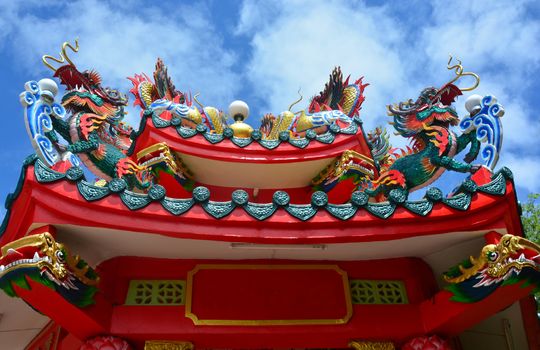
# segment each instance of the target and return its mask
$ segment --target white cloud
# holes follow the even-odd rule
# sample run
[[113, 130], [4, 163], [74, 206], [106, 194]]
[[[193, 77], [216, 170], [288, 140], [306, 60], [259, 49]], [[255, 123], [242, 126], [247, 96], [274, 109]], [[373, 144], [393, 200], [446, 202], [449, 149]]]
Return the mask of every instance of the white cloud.
[[[158, 54], [167, 65], [177, 88], [182, 91], [204, 92], [200, 100], [219, 106], [228, 104], [232, 97], [238, 84], [238, 75], [233, 72], [231, 67], [235, 60], [234, 54], [226, 49], [218, 31], [208, 19], [202, 16], [204, 9], [184, 6], [166, 10], [147, 6], [138, 6], [138, 10], [122, 8], [105, 2], [87, 1], [76, 1], [66, 4], [61, 11], [62, 15], [54, 18], [40, 19], [24, 11], [23, 4], [11, 21], [18, 21], [11, 34], [17, 40], [17, 55], [21, 57], [20, 63], [39, 78], [45, 70], [38, 60], [44, 54], [56, 55], [64, 41], [72, 41], [79, 37], [80, 48], [79, 53], [70, 55], [80, 69], [95, 68], [104, 77], [104, 84], [127, 91], [131, 84], [125, 77], [141, 72], [152, 73]], [[130, 118], [133, 125], [138, 125], [138, 112]]]
[[[530, 1], [479, 1], [471, 2], [462, 0], [452, 4], [452, 15], [448, 16], [448, 3], [440, 1], [434, 4], [433, 18], [429, 21], [430, 25], [423, 29], [418, 45], [426, 48], [420, 53], [430, 58], [428, 67], [432, 75], [441, 68], [436, 64], [452, 53], [461, 58], [466, 70], [473, 70], [481, 76], [481, 85], [474, 93], [495, 95], [507, 111], [502, 120], [504, 132], [504, 143], [498, 166], [507, 166], [514, 172], [517, 186], [532, 192], [540, 192], [540, 160], [535, 154], [540, 125], [530, 99], [536, 96], [528, 89], [534, 82], [534, 71], [537, 75], [540, 68], [540, 58], [535, 51], [540, 45], [540, 20], [528, 16], [528, 8], [534, 3]], [[462, 86], [468, 82], [458, 82]], [[464, 112], [462, 106], [458, 110]]]
[[517, 74], [522, 79], [527, 71], [533, 67], [539, 68], [540, 60], [536, 52], [540, 39], [540, 22], [536, 19], [527, 18], [527, 7], [532, 1], [477, 1], [473, 2], [462, 0], [453, 3], [450, 16], [447, 2], [437, 1], [433, 7], [434, 11], [433, 18], [429, 21], [430, 25], [425, 28], [421, 41], [425, 47], [425, 54], [436, 59], [444, 59], [449, 53], [453, 53], [463, 59], [467, 66], [474, 67], [478, 70], [507, 71], [515, 73], [511, 76], [506, 76], [505, 82]]
[[249, 35], [260, 28], [265, 26], [265, 22], [278, 14], [279, 10], [275, 3], [252, 0], [245, 0], [242, 5], [239, 21], [235, 29], [235, 35]]
[[[253, 53], [251, 61], [247, 65], [247, 74], [258, 95], [266, 104], [265, 109], [276, 114], [286, 109], [297, 97], [296, 92], [299, 86], [307, 99], [321, 91], [328, 79], [328, 75], [335, 65], [340, 65], [345, 75], [352, 74], [351, 79], [364, 75], [365, 81], [371, 84], [366, 90], [367, 98], [362, 111], [364, 122], [370, 128], [385, 121], [385, 104], [389, 102], [388, 95], [399, 95], [404, 99], [417, 93], [408, 86], [400, 91], [405, 85], [406, 69], [395, 47], [404, 38], [398, 24], [389, 20], [385, 8], [368, 8], [362, 5], [356, 7], [351, 3], [334, 1], [323, 3], [303, 2], [297, 1], [280, 4], [281, 12], [273, 18], [266, 18], [264, 25], [259, 23], [260, 30], [254, 34], [251, 42]], [[250, 10], [252, 3], [247, 2], [242, 13], [248, 12], [255, 16], [258, 12]], [[249, 23], [256, 20], [244, 18]]]
[[538, 193], [540, 189], [539, 178], [540, 180], [540, 157], [536, 156], [530, 156], [524, 157], [518, 154], [510, 153], [503, 153], [500, 162], [511, 169], [514, 175], [514, 180], [518, 188], [518, 195], [521, 191], [519, 190], [523, 189], [527, 192], [533, 192]]

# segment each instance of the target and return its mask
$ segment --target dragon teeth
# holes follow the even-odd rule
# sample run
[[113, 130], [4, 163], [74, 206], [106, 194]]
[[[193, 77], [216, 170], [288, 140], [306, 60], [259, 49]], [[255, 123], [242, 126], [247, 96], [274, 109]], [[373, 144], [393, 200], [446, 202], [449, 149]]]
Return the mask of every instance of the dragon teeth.
[[33, 261], [35, 262], [39, 261], [40, 258], [38, 253], [36, 252], [35, 252], [33, 257]]
[[4, 265], [0, 265], [0, 272], [4, 271], [5, 270], [5, 266]]

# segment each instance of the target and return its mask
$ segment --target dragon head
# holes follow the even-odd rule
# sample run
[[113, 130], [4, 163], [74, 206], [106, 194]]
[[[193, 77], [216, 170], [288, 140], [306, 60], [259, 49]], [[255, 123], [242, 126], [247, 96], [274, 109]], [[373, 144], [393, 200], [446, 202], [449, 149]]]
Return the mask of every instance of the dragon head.
[[[485, 246], [482, 250], [480, 259], [471, 259], [471, 262], [475, 265], [482, 263], [486, 264], [485, 274], [495, 279], [504, 277], [511, 272], [514, 271], [518, 273], [523, 269], [528, 267], [540, 270], [540, 264], [535, 261], [539, 256], [540, 252], [540, 246], [521, 237], [510, 235], [504, 235], [501, 239], [498, 244], [490, 244]], [[529, 253], [534, 252], [535, 257]]]
[[7, 244], [1, 248], [2, 255], [0, 259], [0, 286], [9, 296], [15, 296], [16, 292], [13, 288], [12, 283], [29, 288], [26, 277], [55, 289], [69, 300], [78, 305], [87, 305], [91, 302], [91, 298], [95, 292], [99, 279], [95, 271], [77, 256], [72, 256], [64, 245], [56, 242], [52, 235], [48, 232], [39, 234], [27, 236]]
[[347, 150], [338, 158], [319, 173], [311, 182], [314, 190], [321, 190], [327, 192], [339, 184], [340, 181], [350, 180], [354, 186], [367, 181], [371, 181], [374, 179], [376, 171], [374, 160], [359, 153], [353, 150]]
[[[408, 137], [412, 136], [424, 129], [424, 125], [429, 126], [433, 124], [437, 124], [445, 126], [458, 124], [459, 118], [452, 105], [455, 100], [458, 96], [462, 95], [464, 91], [470, 91], [474, 89], [478, 86], [480, 79], [475, 73], [469, 72], [463, 72], [463, 68], [460, 61], [456, 64], [451, 66], [452, 56], [450, 56], [447, 68], [455, 71], [455, 77], [440, 88], [432, 87], [428, 87], [422, 90], [416, 101], [410, 100], [387, 106], [389, 116], [393, 116], [394, 120], [393, 125], [397, 132], [403, 136]], [[471, 76], [475, 78], [475, 83], [472, 87], [460, 88], [454, 84], [457, 80], [465, 76]]]
[[410, 136], [422, 129], [422, 124], [429, 125], [436, 123], [455, 125], [460, 121], [452, 105], [456, 97], [462, 94], [460, 89], [452, 83], [448, 83], [439, 89], [432, 87], [428, 87], [422, 90], [416, 101], [410, 100], [388, 106], [388, 115], [393, 116], [395, 120], [393, 124], [397, 131], [404, 136]]
[[540, 245], [530, 241], [522, 237], [506, 234], [495, 243], [488, 244], [484, 246], [478, 258], [470, 257], [469, 260], [446, 273], [443, 278], [448, 282], [453, 283], [461, 283], [470, 280], [474, 282], [474, 288], [496, 284], [506, 281], [513, 276], [517, 276], [523, 271], [529, 269], [537, 274], [540, 273]]
[[142, 150], [137, 153], [137, 162], [139, 166], [144, 167], [151, 173], [153, 177], [157, 179], [161, 182], [166, 182], [165, 177], [170, 176], [186, 189], [191, 190], [194, 184], [193, 174], [179, 156], [173, 150], [172, 152], [166, 143], [157, 143]]
[[[73, 52], [78, 52], [79, 48], [77, 39], [74, 46], [67, 42], [62, 45], [62, 50], [58, 59], [49, 55], [43, 56], [43, 63], [49, 68], [54, 71], [54, 77], [57, 77], [66, 88], [66, 92], [62, 100], [64, 107], [74, 113], [83, 111], [107, 117], [107, 121], [114, 125], [119, 125], [124, 116], [124, 107], [128, 105], [128, 97], [117, 90], [102, 86], [102, 80], [100, 74], [93, 70], [88, 70], [80, 71], [69, 57], [66, 51], [69, 47]], [[51, 61], [64, 64], [57, 68], [52, 65]]]

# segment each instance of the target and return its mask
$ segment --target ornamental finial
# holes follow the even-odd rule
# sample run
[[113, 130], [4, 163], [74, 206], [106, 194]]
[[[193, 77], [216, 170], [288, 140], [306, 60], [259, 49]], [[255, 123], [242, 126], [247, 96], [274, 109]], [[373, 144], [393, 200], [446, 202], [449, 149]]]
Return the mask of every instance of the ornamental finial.
[[229, 106], [229, 113], [235, 122], [229, 126], [233, 131], [235, 136], [241, 138], [249, 138], [253, 132], [253, 128], [243, 121], [248, 118], [249, 112], [249, 106], [244, 101], [238, 100], [234, 100]]

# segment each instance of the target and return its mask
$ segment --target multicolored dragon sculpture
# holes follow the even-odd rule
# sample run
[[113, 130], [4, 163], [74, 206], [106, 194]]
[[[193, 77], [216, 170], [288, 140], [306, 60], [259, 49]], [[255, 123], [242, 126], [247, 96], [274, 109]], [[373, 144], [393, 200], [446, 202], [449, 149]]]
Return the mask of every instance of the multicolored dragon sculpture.
[[293, 138], [304, 137], [308, 130], [313, 130], [318, 134], [326, 132], [331, 124], [335, 123], [340, 126], [345, 127], [352, 123], [352, 118], [358, 115], [362, 104], [365, 99], [363, 93], [365, 88], [369, 84], [362, 84], [362, 77], [353, 83], [349, 83], [350, 76], [344, 80], [340, 67], [336, 67], [330, 75], [330, 81], [325, 85], [325, 89], [317, 96], [313, 97], [306, 113], [304, 110], [294, 114], [291, 110], [294, 105], [301, 101], [302, 97], [291, 105], [288, 110], [283, 112], [276, 117], [272, 114], [267, 114], [262, 118], [260, 130], [264, 139], [277, 139], [282, 131], [288, 131]]
[[[385, 200], [391, 191], [396, 189], [406, 196], [411, 192], [429, 185], [439, 178], [445, 170], [475, 173], [481, 166], [470, 164], [480, 153], [487, 167], [494, 169], [502, 144], [502, 126], [499, 118], [504, 114], [504, 110], [492, 96], [471, 95], [464, 106], [471, 114], [460, 121], [452, 104], [455, 98], [464, 92], [475, 89], [479, 83], [479, 76], [470, 72], [464, 72], [460, 61], [451, 67], [451, 56], [447, 68], [455, 71], [456, 77], [440, 88], [430, 87], [423, 90], [415, 102], [411, 100], [397, 104], [388, 107], [389, 115], [394, 117], [392, 124], [396, 130], [396, 134], [410, 139], [411, 145], [401, 152], [391, 147], [386, 130], [380, 126], [366, 136], [371, 150], [371, 158], [359, 154], [353, 150], [346, 151], [312, 180], [312, 187], [314, 191], [320, 190], [332, 195], [336, 187], [350, 182], [358, 189], [379, 200]], [[351, 86], [346, 87], [340, 95], [339, 90], [348, 83], [340, 81], [341, 73], [337, 68], [332, 74], [324, 92], [312, 100], [310, 110], [337, 108], [348, 113], [357, 113], [363, 100], [361, 94], [357, 102], [351, 104], [346, 92], [362, 92], [366, 85], [362, 85], [360, 80], [355, 83], [356, 88], [351, 90]], [[472, 76], [475, 80], [474, 85], [468, 88], [459, 88], [452, 83], [465, 76]], [[455, 156], [470, 146], [469, 151], [465, 156], [463, 162], [456, 160]], [[458, 137], [450, 128], [459, 124], [462, 132]], [[486, 143], [481, 150], [481, 142]]]
[[[411, 146], [400, 154], [390, 148], [386, 132], [380, 129], [368, 135], [373, 155], [360, 155], [352, 148], [320, 173], [312, 182], [314, 189], [328, 192], [338, 183], [348, 180], [371, 196], [384, 200], [394, 188], [407, 193], [428, 185], [434, 181], [446, 170], [474, 173], [480, 166], [470, 164], [479, 155], [481, 140], [489, 145], [483, 149], [482, 156], [489, 159], [488, 164], [493, 168], [501, 147], [502, 129], [498, 119], [504, 111], [492, 96], [476, 97], [469, 109], [472, 115], [461, 122], [462, 134], [457, 136], [450, 128], [459, 124], [459, 118], [452, 105], [456, 97], [475, 88], [480, 83], [477, 74], [463, 71], [461, 62], [450, 67], [452, 57], [448, 63], [448, 69], [455, 70], [456, 77], [441, 88], [430, 87], [423, 90], [415, 102], [411, 100], [388, 107], [389, 114], [394, 117], [393, 125], [398, 134], [411, 140]], [[127, 155], [131, 145], [132, 128], [122, 122], [128, 98], [116, 90], [102, 87], [100, 75], [94, 71], [79, 71], [67, 55], [66, 49], [78, 52], [78, 43], [74, 46], [65, 42], [59, 58], [44, 56], [43, 61], [66, 88], [61, 105], [53, 102], [58, 89], [52, 80], [46, 79], [36, 82], [29, 82], [21, 96], [21, 102], [25, 107], [27, 128], [38, 156], [50, 166], [55, 166], [60, 158], [69, 159], [72, 165], [78, 165], [76, 154], [91, 171], [103, 179], [124, 178], [129, 188], [145, 191], [158, 181], [161, 174], [167, 173], [189, 191], [193, 184], [193, 177], [180, 158], [164, 144], [153, 145], [137, 153], [137, 158]], [[263, 117], [260, 129], [262, 139], [271, 140], [279, 138], [281, 133], [287, 132], [291, 138], [303, 138], [310, 129], [317, 134], [325, 133], [334, 123], [343, 128], [349, 126], [358, 115], [364, 99], [363, 93], [366, 86], [361, 78], [350, 84], [350, 77], [344, 78], [338, 66], [333, 71], [323, 91], [312, 99], [306, 111], [294, 113], [290, 110], [302, 97], [277, 117], [270, 114]], [[222, 134], [228, 126], [226, 114], [213, 107], [204, 107], [197, 101], [197, 94], [192, 98], [176, 89], [162, 61], [158, 59], [152, 79], [143, 74], [129, 78], [133, 84], [134, 103], [143, 109], [142, 113], [156, 115], [174, 125], [193, 129], [202, 124], [211, 133]], [[460, 89], [452, 83], [464, 76], [471, 76], [477, 79], [473, 87]], [[470, 145], [463, 163], [453, 158]], [[50, 61], [67, 64], [54, 68]], [[68, 142], [67, 146], [60, 142], [59, 135]], [[193, 105], [193, 100], [200, 105], [200, 109]]]
[[502, 236], [496, 233], [487, 234], [488, 245], [484, 246], [478, 258], [471, 257], [467, 260], [444, 274], [444, 279], [452, 284], [446, 288], [454, 294], [453, 300], [464, 302], [477, 302], [492, 293], [501, 285], [508, 285], [526, 281], [527, 284], [533, 284], [540, 290], [540, 245], [521, 237], [508, 234]]
[[[130, 187], [145, 189], [151, 185], [150, 174], [125, 155], [131, 144], [130, 135], [133, 129], [121, 121], [124, 116], [124, 108], [127, 104], [127, 97], [116, 90], [102, 87], [100, 75], [94, 71], [86, 71], [80, 72], [67, 55], [66, 48], [70, 48], [74, 53], [78, 51], [78, 41], [75, 47], [65, 42], [59, 59], [47, 55], [42, 58], [46, 66], [53, 70], [54, 74], [67, 89], [62, 99], [62, 104], [70, 116], [66, 121], [61, 118], [52, 118], [52, 129], [59, 134], [68, 142], [67, 151], [77, 154], [84, 164], [95, 174], [107, 180], [114, 178], [124, 178]], [[54, 61], [59, 63], [68, 62], [56, 69], [48, 61]], [[55, 133], [49, 133], [60, 149], [62, 147], [54, 137]]]
[[[440, 88], [428, 87], [422, 91], [416, 101], [409, 100], [401, 103], [388, 106], [388, 114], [394, 118], [392, 124], [396, 131], [396, 134], [410, 139], [412, 145], [399, 154], [383, 144], [388, 143], [388, 138], [379, 133], [372, 141], [375, 153], [382, 149], [388, 149], [387, 155], [377, 155], [380, 167], [380, 176], [373, 181], [368, 181], [362, 184], [362, 189], [371, 196], [387, 196], [392, 189], [399, 189], [407, 193], [424, 187], [432, 183], [441, 176], [445, 170], [475, 173], [481, 166], [471, 164], [479, 155], [481, 142], [487, 138], [477, 133], [477, 128], [482, 122], [469, 122], [465, 131], [458, 137], [450, 128], [459, 124], [459, 118], [452, 104], [455, 98], [464, 92], [475, 89], [478, 85], [480, 80], [476, 74], [469, 72], [464, 72], [460, 60], [457, 65], [450, 66], [452, 56], [448, 63], [448, 69], [455, 70], [456, 77]], [[452, 83], [464, 76], [471, 76], [476, 80], [473, 86], [466, 88], [460, 88]], [[470, 149], [464, 158], [464, 163], [453, 158], [470, 145]], [[470, 105], [471, 119], [475, 119], [479, 109]], [[497, 104], [497, 114], [491, 116], [497, 120], [503, 113], [503, 109]], [[500, 149], [499, 134], [497, 137], [485, 141], [491, 144], [498, 143]], [[492, 168], [495, 163], [491, 162]]]
[[[127, 97], [116, 90], [103, 87], [100, 75], [94, 71], [79, 71], [66, 52], [68, 48], [77, 53], [79, 48], [77, 40], [74, 46], [66, 42], [62, 47], [60, 58], [44, 55], [43, 60], [44, 64], [54, 71], [54, 75], [66, 88], [61, 104], [55, 103], [54, 98], [58, 91], [56, 83], [49, 79], [44, 79], [39, 82], [30, 82], [25, 85], [26, 91], [21, 94], [21, 102], [25, 108], [25, 121], [37, 155], [51, 167], [58, 167], [60, 157], [64, 160], [69, 159], [72, 165], [79, 165], [75, 153], [93, 173], [106, 180], [122, 178], [126, 181], [128, 188], [136, 188], [140, 190], [146, 190], [154, 183], [159, 171], [165, 170], [175, 174], [180, 182], [187, 182], [190, 176], [180, 161], [171, 153], [166, 154], [171, 158], [166, 162], [157, 161], [151, 153], [141, 155], [145, 163], [137, 162], [127, 155], [132, 142], [131, 138], [132, 128], [123, 122], [125, 107], [128, 101]], [[171, 85], [167, 79], [166, 69], [161, 68], [155, 75], [166, 76], [159, 81], [161, 90], [170, 94]], [[67, 63], [55, 69], [50, 62]], [[58, 134], [67, 142], [67, 146], [61, 143]], [[178, 166], [166, 167], [173, 163]], [[157, 157], [162, 157], [164, 153], [160, 153]]]
[[142, 113], [149, 110], [156, 114], [163, 119], [169, 120], [173, 118], [178, 118], [181, 122], [182, 126], [193, 128], [200, 124], [205, 124], [210, 132], [220, 134], [227, 126], [227, 118], [223, 112], [213, 107], [203, 107], [197, 99], [197, 94], [192, 99], [201, 106], [201, 110], [194, 106], [191, 98], [186, 97], [186, 95], [175, 88], [164, 64], [162, 60], [158, 58], [154, 74], [154, 82], [145, 74], [137, 74], [133, 77], [129, 78], [133, 84], [133, 88], [130, 91], [135, 97], [134, 105], [142, 107]]
[[95, 271], [83, 260], [76, 256], [71, 255], [69, 251], [63, 244], [57, 242], [49, 232], [38, 234], [30, 235], [2, 246], [0, 261], [0, 288], [12, 297], [17, 295], [14, 285], [26, 289], [31, 289], [27, 279], [40, 283], [55, 290], [67, 300], [73, 304], [82, 307], [92, 304], [99, 278]]
[[337, 203], [341, 203], [350, 199], [350, 191], [353, 191], [362, 184], [374, 181], [378, 174], [378, 164], [384, 163], [391, 154], [390, 144], [385, 130], [381, 128], [377, 128], [374, 132], [367, 134], [368, 141], [371, 152], [371, 157], [357, 152], [353, 150], [348, 150], [342, 153], [342, 155], [320, 172], [311, 182], [313, 191], [322, 191], [328, 193], [329, 197]]

